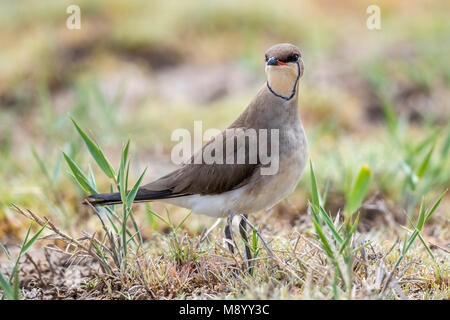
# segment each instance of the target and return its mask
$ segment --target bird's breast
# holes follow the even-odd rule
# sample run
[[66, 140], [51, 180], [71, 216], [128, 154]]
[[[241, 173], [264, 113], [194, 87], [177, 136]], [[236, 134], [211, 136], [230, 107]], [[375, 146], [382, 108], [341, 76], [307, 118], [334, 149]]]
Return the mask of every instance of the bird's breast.
[[298, 127], [292, 127], [280, 134], [279, 168], [277, 173], [273, 175], [256, 175], [247, 186], [244, 198], [247, 200], [240, 203], [239, 211], [243, 213], [249, 213], [269, 208], [273, 206], [293, 192], [299, 181], [303, 173], [307, 161], [308, 151], [308, 147], [305, 133], [300, 122]]

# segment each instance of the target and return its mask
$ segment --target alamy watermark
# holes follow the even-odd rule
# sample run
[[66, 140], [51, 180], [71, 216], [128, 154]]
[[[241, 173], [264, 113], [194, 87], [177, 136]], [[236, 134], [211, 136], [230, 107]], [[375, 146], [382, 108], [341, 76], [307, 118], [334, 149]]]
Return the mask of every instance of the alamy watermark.
[[[170, 140], [180, 142], [172, 148], [171, 155], [171, 161], [177, 165], [190, 163], [211, 165], [214, 164], [261, 164], [261, 175], [273, 175], [277, 173], [279, 169], [279, 129], [250, 129], [235, 128], [227, 129], [222, 132], [217, 129], [208, 129], [203, 134], [202, 121], [194, 121], [194, 137], [192, 138], [190, 131], [186, 129], [180, 128], [173, 131]], [[212, 139], [202, 148], [203, 141], [208, 141], [212, 136]]]
[[66, 10], [66, 13], [71, 15], [66, 19], [66, 27], [71, 30], [77, 29], [81, 29], [81, 10], [79, 6], [77, 5], [69, 5]]
[[367, 7], [366, 12], [369, 15], [366, 21], [366, 25], [369, 30], [380, 30], [381, 28], [381, 11], [379, 6], [377, 5], [371, 5]]

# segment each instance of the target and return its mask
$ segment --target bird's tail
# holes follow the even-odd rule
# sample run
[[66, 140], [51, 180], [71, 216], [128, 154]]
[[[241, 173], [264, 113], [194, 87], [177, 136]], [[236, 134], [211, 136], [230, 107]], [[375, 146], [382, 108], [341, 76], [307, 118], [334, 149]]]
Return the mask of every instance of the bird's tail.
[[[133, 202], [145, 202], [154, 200], [158, 200], [177, 197], [184, 196], [181, 194], [176, 194], [172, 193], [172, 190], [160, 190], [156, 191], [140, 188], [137, 193]], [[121, 197], [120, 193], [105, 193], [101, 194], [90, 195], [86, 200], [91, 204], [97, 206], [97, 205], [101, 206], [106, 205], [118, 204], [122, 203]]]

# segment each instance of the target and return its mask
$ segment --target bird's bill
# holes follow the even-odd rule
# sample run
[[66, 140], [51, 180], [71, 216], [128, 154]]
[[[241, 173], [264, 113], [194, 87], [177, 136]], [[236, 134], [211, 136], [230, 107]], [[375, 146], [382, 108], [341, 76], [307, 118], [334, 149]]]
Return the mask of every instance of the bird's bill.
[[267, 65], [270, 66], [278, 66], [285, 65], [283, 66], [287, 65], [287, 64], [283, 62], [278, 60], [277, 58], [273, 57], [272, 57], [267, 61]]

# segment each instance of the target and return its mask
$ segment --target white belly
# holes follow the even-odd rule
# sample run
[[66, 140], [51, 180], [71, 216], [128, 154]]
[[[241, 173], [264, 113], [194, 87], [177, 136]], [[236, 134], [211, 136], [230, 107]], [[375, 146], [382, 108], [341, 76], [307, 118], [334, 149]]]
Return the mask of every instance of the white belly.
[[244, 201], [245, 186], [231, 191], [216, 195], [194, 195], [162, 200], [161, 201], [189, 209], [196, 214], [201, 214], [213, 217], [223, 217], [229, 215], [232, 211], [236, 212], [240, 202]]

